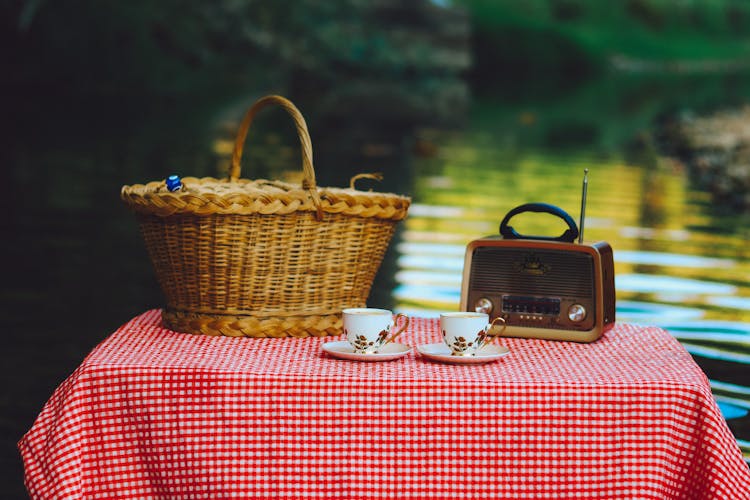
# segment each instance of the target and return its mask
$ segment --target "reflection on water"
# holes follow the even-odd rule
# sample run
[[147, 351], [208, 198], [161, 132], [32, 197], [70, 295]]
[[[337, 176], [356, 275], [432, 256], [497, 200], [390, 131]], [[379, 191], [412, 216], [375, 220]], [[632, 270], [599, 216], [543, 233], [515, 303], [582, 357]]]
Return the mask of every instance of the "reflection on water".
[[[460, 139], [455, 133], [443, 145], [442, 171], [435, 175], [435, 159], [426, 166], [417, 161], [415, 201], [398, 246], [397, 297], [402, 308], [431, 310], [456, 306], [465, 245], [472, 239], [497, 232], [498, 221], [513, 207], [531, 201], [542, 201], [558, 205], [576, 216], [579, 201], [581, 172], [584, 167], [591, 169], [586, 234], [587, 241], [606, 240], [615, 248], [617, 299], [678, 306], [692, 306], [705, 312], [705, 317], [750, 321], [747, 311], [750, 303], [750, 266], [748, 262], [745, 235], [735, 226], [725, 227], [726, 220], [713, 217], [708, 206], [701, 203], [701, 193], [690, 191], [683, 173], [660, 170], [660, 182], [641, 183], [643, 177], [655, 177], [653, 171], [640, 165], [629, 165], [617, 160], [596, 160], [571, 154], [545, 157], [517, 154], [503, 160], [503, 148], [486, 146], [464, 159], [471, 137]], [[526, 234], [559, 235], [557, 220], [528, 220]], [[644, 218], [643, 205], [649, 205], [647, 220], [660, 221], [653, 227], [638, 225]], [[422, 166], [432, 175], [420, 175]], [[483, 162], [481, 154], [492, 158]]]

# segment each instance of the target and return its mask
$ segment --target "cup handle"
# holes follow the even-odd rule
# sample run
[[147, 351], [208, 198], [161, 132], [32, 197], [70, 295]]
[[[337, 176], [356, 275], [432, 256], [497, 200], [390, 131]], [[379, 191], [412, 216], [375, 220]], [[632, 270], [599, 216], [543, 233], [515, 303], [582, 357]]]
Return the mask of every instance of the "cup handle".
[[[507, 324], [504, 318], [498, 316], [491, 321], [487, 326], [485, 330], [486, 334], [482, 343], [480, 347], [484, 347], [484, 346], [489, 344], [503, 333], [507, 326]], [[491, 329], [495, 326], [497, 322], [501, 322], [503, 326], [500, 332], [496, 334], [490, 335]]]
[[409, 317], [402, 313], [397, 313], [394, 318], [394, 325], [397, 325], [399, 317], [405, 318], [404, 324], [394, 333], [385, 341], [388, 343], [395, 341], [397, 337], [405, 331], [409, 324]]

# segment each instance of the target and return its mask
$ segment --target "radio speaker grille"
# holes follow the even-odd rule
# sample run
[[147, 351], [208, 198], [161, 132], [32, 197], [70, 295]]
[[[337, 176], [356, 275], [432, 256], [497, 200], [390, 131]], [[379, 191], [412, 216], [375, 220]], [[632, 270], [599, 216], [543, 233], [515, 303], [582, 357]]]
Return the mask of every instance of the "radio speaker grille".
[[491, 247], [481, 247], [474, 250], [472, 259], [470, 289], [495, 294], [512, 292], [532, 295], [589, 298], [593, 298], [595, 291], [593, 290], [594, 266], [593, 258], [590, 254], [564, 251]]

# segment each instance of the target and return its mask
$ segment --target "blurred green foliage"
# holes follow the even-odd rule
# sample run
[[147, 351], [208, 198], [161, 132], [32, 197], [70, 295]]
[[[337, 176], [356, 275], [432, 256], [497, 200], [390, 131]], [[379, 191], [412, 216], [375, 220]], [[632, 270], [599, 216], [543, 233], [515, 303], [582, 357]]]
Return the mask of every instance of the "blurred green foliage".
[[[460, 0], [472, 13], [473, 27], [478, 32], [497, 32], [511, 27], [532, 33], [543, 31], [579, 45], [590, 57], [603, 58], [617, 53], [639, 58], [655, 59], [745, 58], [750, 47], [750, 3], [742, 0], [624, 0], [613, 2], [590, 0], [528, 0], [521, 2], [510, 0]], [[538, 46], [539, 52], [557, 50], [555, 46]], [[523, 45], [526, 40], [518, 40], [518, 45]]]
[[742, 71], [750, 69], [750, 61], [747, 56], [750, 45], [750, 3], [740, 0], [625, 0], [613, 2], [590, 0], [458, 0], [470, 12], [474, 41], [472, 50], [475, 60], [473, 75], [477, 88], [485, 90], [502, 81], [517, 80], [564, 89], [612, 68], [638, 72], [691, 73], [726, 71]]
[[3, 84], [35, 84], [82, 89], [153, 90], [176, 92], [204, 85], [227, 84], [270, 86], [304, 76], [330, 85], [336, 79], [367, 80], [378, 79], [420, 83], [414, 90], [429, 90], [466, 71], [473, 59], [472, 81], [481, 89], [485, 82], [532, 79], [545, 75], [566, 74], [574, 83], [601, 71], [618, 58], [652, 61], [721, 61], [747, 65], [745, 56], [750, 45], [750, 3], [743, 0], [624, 0], [613, 2], [594, 0], [463, 0], [447, 1], [343, 0], [335, 2], [316, 0], [222, 0], [207, 2], [188, 0], [132, 1], [103, 0], [6, 0], [0, 4], [0, 50], [5, 66]]
[[65, 2], [24, 0], [0, 3], [2, 22], [2, 50], [8, 70], [2, 80], [6, 83], [33, 82], [95, 90], [112, 86], [124, 89], [178, 91], [186, 87], [206, 84], [287, 82], [295, 71], [323, 79], [359, 77], [412, 80], [457, 73], [468, 66], [467, 45], [468, 27], [465, 22], [456, 22], [455, 14], [465, 18], [458, 10], [436, 6], [428, 0], [410, 2], [346, 0], [337, 2], [310, 0], [287, 1], [247, 0], [225, 0], [210, 2], [183, 0], [129, 0], [69, 0]]

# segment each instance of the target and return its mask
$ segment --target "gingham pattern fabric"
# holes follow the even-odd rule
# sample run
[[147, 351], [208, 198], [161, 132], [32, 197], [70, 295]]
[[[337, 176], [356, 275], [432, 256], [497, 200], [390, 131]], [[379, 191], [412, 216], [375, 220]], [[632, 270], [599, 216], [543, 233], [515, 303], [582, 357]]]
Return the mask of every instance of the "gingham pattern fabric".
[[[482, 365], [438, 364], [412, 353], [396, 361], [373, 363], [338, 360], [322, 352], [321, 345], [333, 338], [259, 339], [195, 336], [162, 329], [157, 309], [134, 318], [101, 343], [55, 392], [19, 446], [24, 461], [26, 485], [33, 499], [115, 498], [163, 499], [280, 498], [578, 498], [750, 498], [750, 472], [712, 397], [706, 377], [676, 340], [658, 328], [619, 324], [596, 343], [586, 344], [520, 339], [502, 339], [512, 352], [499, 361]], [[415, 345], [440, 342], [437, 319], [414, 318], [400, 341]]]

